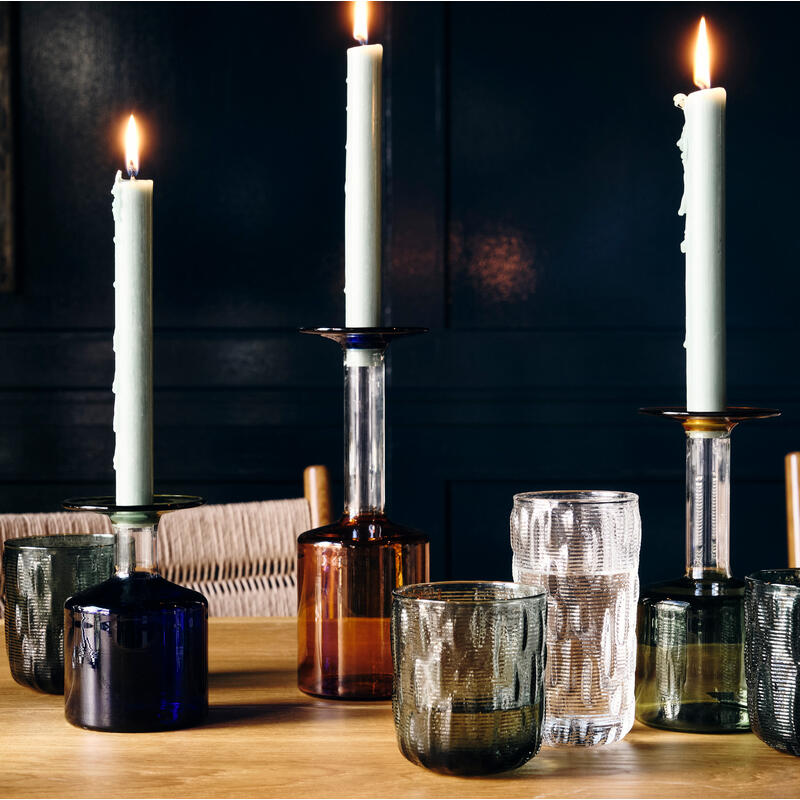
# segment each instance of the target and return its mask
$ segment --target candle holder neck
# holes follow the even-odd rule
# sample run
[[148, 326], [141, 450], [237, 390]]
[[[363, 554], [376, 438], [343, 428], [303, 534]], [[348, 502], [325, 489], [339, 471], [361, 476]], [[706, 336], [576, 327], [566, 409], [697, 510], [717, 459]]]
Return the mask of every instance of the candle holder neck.
[[687, 431], [686, 452], [686, 576], [694, 579], [727, 578], [731, 577], [729, 549], [730, 451], [730, 433], [726, 431]]
[[116, 575], [123, 578], [145, 575], [158, 575], [157, 522], [138, 524], [123, 523], [114, 521], [112, 526], [116, 539]]
[[116, 576], [123, 578], [144, 575], [159, 576], [157, 537], [158, 522], [164, 513], [203, 505], [203, 499], [195, 496], [155, 494], [153, 504], [137, 506], [117, 504], [114, 497], [90, 497], [65, 500], [62, 505], [68, 510], [92, 511], [106, 515], [110, 518], [116, 539]]
[[385, 373], [384, 350], [379, 348], [345, 350], [344, 367], [345, 400], [344, 405], [345, 429], [345, 476], [344, 513], [348, 520], [355, 521], [364, 516], [382, 516], [384, 512], [385, 496]]
[[345, 449], [344, 472], [344, 518], [350, 522], [356, 522], [360, 519], [385, 516], [385, 355], [388, 345], [394, 338], [423, 333], [425, 328], [303, 328], [301, 332], [328, 338], [340, 344], [344, 354], [344, 407]]

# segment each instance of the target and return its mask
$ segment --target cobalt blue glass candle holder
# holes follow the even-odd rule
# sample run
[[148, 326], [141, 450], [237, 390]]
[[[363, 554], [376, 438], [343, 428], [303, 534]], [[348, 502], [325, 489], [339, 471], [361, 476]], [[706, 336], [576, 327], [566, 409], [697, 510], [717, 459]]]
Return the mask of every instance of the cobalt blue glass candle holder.
[[116, 572], [110, 579], [67, 599], [64, 612], [65, 712], [68, 721], [77, 726], [96, 730], [122, 732], [170, 730], [195, 725], [205, 720], [208, 710], [208, 604], [203, 595], [163, 579], [158, 572], [156, 533], [159, 518], [163, 513], [202, 505], [202, 498], [177, 495], [155, 495], [152, 506], [119, 506], [110, 497], [84, 498], [63, 502], [68, 510], [96, 511], [110, 516], [116, 539]]

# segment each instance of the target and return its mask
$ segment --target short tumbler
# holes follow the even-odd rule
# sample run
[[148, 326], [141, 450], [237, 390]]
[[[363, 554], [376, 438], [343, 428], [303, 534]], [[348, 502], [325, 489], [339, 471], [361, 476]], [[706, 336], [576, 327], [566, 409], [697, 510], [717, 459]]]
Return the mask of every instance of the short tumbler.
[[749, 717], [753, 732], [764, 742], [775, 749], [800, 756], [800, 569], [761, 570], [746, 577], [745, 602], [745, 664]]
[[446, 582], [405, 586], [394, 591], [391, 628], [394, 677], [393, 712], [400, 751], [412, 762], [442, 773], [464, 775], [486, 774], [519, 767], [536, 754], [541, 743], [544, 691], [543, 681], [545, 653], [546, 597], [540, 588], [509, 583], [477, 582]]
[[44, 692], [59, 694], [64, 692], [64, 603], [70, 595], [108, 579], [113, 574], [115, 559], [114, 537], [109, 534], [64, 534], [21, 538], [6, 540], [3, 555], [5, 614], [5, 638], [12, 675], [17, 682]]
[[547, 701], [543, 735], [545, 744], [589, 746], [614, 742], [625, 736], [633, 726], [636, 649], [636, 608], [639, 590], [638, 565], [641, 531], [637, 494], [608, 491], [547, 491], [515, 494], [511, 522], [514, 581], [542, 586], [548, 591], [547, 668], [545, 679]]

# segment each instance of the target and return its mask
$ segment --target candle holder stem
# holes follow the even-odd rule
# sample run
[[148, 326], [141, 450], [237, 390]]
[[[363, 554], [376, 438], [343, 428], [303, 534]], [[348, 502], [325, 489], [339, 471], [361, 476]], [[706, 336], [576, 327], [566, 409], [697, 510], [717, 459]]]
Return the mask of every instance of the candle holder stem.
[[739, 407], [719, 413], [692, 413], [676, 408], [644, 409], [643, 412], [680, 420], [686, 433], [686, 567], [684, 577], [651, 585], [642, 594], [638, 611], [638, 646], [636, 700], [636, 718], [653, 727], [686, 732], [744, 732], [749, 730], [743, 655], [744, 621], [743, 612], [744, 582], [731, 576], [729, 537], [731, 431], [740, 421], [777, 416], [776, 410]]
[[338, 522], [303, 533], [298, 540], [298, 688], [311, 695], [332, 699], [386, 699], [391, 697], [393, 674], [390, 634], [392, 591], [400, 586], [429, 580], [429, 548], [427, 535], [391, 522], [385, 514], [385, 351], [391, 338], [420, 332], [424, 329], [372, 328], [322, 329], [302, 329], [338, 342], [344, 350], [345, 413], [345, 482], [344, 513]]
[[686, 554], [687, 576], [694, 579], [730, 577], [729, 535], [730, 475], [730, 434], [729, 430], [715, 431], [697, 431], [687, 430], [686, 451]]

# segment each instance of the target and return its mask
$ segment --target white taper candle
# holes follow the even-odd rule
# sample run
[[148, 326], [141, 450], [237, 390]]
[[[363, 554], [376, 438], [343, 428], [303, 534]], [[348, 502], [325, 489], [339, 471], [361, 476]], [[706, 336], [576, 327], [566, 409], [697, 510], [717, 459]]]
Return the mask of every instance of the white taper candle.
[[152, 318], [152, 212], [153, 182], [149, 180], [122, 180], [122, 173], [118, 171], [112, 191], [113, 199], [112, 208], [115, 225], [115, 330], [114, 334], [115, 370], [113, 389], [115, 397], [113, 426], [116, 436], [114, 467], [116, 471], [116, 502], [120, 505], [146, 505], [153, 502]]
[[382, 45], [362, 45], [347, 49], [347, 126], [345, 204], [345, 270], [346, 326], [351, 327], [372, 327], [380, 325], [381, 313], [381, 96]]
[[[685, 237], [681, 247], [686, 256], [686, 362], [687, 410], [702, 412], [719, 412], [726, 408], [725, 254], [725, 121], [726, 93], [723, 88], [705, 88], [687, 95], [676, 95], [673, 102], [684, 111], [685, 123], [679, 143], [684, 169], [684, 193], [679, 212], [686, 215]], [[702, 22], [700, 34], [705, 35], [705, 26]]]

